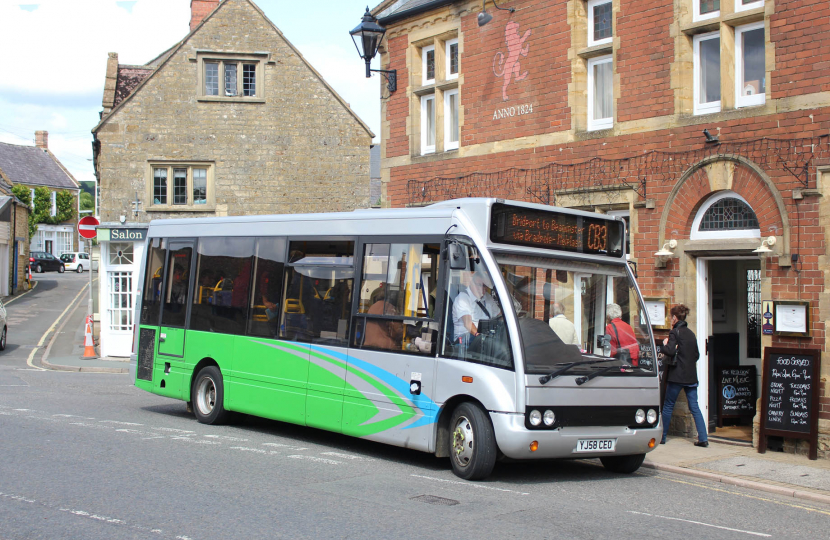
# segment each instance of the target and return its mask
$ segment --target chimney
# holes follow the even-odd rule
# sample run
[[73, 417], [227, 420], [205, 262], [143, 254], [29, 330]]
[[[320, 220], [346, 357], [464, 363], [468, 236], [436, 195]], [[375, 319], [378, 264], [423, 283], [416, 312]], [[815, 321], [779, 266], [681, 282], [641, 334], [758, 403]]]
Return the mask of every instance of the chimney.
[[35, 131], [35, 141], [36, 147], [44, 150], [48, 150], [48, 131]]
[[191, 14], [190, 31], [192, 32], [202, 21], [206, 17], [220, 4], [221, 0], [191, 0]]

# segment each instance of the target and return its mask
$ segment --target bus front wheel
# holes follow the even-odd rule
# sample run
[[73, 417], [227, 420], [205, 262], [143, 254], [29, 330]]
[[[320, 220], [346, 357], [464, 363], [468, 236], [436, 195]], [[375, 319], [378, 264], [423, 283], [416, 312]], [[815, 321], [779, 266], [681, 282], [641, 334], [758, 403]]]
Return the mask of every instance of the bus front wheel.
[[458, 477], [468, 480], [479, 480], [488, 477], [494, 468], [497, 456], [497, 448], [493, 426], [487, 413], [478, 405], [468, 402], [463, 402], [453, 412], [450, 422], [449, 452], [453, 470]]
[[214, 366], [207, 366], [199, 371], [194, 381], [191, 393], [191, 400], [193, 404], [193, 409], [196, 419], [201, 423], [214, 425], [224, 423], [228, 414], [223, 405], [224, 395], [224, 390], [222, 376], [218, 368]]
[[600, 457], [600, 460], [603, 465], [608, 471], [618, 473], [630, 474], [639, 469], [645, 458], [645, 454], [636, 454], [638, 455]]

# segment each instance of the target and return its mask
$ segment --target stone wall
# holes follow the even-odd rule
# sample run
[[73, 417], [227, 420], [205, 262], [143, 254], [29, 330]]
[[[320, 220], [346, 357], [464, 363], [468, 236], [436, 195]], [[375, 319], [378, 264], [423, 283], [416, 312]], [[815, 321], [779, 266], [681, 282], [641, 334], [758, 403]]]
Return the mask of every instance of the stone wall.
[[[97, 165], [100, 176], [102, 221], [117, 221], [122, 214], [130, 221], [146, 222], [158, 218], [336, 211], [345, 211], [369, 206], [369, 151], [372, 135], [347, 106], [323, 82], [257, 8], [246, 0], [227, 0], [202, 27], [100, 125], [96, 134], [102, 145]], [[183, 211], [147, 212], [151, 202], [145, 182], [150, 178], [148, 163], [153, 160], [212, 164], [215, 184], [215, 210], [206, 212], [196, 208]], [[262, 61], [262, 77], [257, 80], [259, 100], [200, 100], [197, 50], [243, 54], [269, 53]], [[135, 217], [132, 204], [138, 193], [142, 209]]]
[[[9, 290], [14, 294], [28, 290], [26, 267], [28, 263], [29, 255], [28, 222], [29, 209], [26, 205], [13, 203], [14, 205], [11, 211], [10, 235], [9, 258], [10, 263], [9, 276]], [[18, 243], [18, 255], [17, 262], [13, 260], [14, 247], [12, 243], [16, 237], [26, 239]], [[12, 291], [13, 275], [15, 263], [17, 265], [18, 281], [16, 290]]]

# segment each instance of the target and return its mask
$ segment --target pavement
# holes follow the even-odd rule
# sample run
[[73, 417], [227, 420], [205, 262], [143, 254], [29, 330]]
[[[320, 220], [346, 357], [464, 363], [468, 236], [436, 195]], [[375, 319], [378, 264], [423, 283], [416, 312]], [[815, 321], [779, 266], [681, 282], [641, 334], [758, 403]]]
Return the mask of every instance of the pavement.
[[[755, 448], [719, 442], [711, 439], [709, 448], [694, 447], [693, 440], [677, 437], [669, 437], [666, 445], [660, 445], [646, 457], [643, 467], [744, 488], [753, 489], [787, 497], [830, 505], [830, 460], [808, 460], [808, 456], [770, 451], [760, 455]], [[128, 358], [84, 358], [85, 316], [87, 295], [83, 294], [71, 305], [68, 315], [56, 329], [40, 361], [44, 368], [62, 371], [75, 371], [105, 373], [128, 373]]]

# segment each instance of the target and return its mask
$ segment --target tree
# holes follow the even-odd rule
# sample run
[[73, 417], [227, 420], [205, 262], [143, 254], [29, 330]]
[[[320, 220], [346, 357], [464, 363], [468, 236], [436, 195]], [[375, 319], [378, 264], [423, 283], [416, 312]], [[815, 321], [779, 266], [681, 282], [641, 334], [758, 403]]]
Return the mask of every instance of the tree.
[[48, 188], [40, 187], [34, 189], [35, 197], [33, 206], [32, 204], [30, 188], [19, 184], [12, 187], [12, 192], [18, 199], [29, 207], [29, 239], [33, 237], [37, 231], [38, 225], [42, 223], [49, 224], [59, 224], [63, 222], [72, 220], [77, 216], [75, 203], [73, 195], [68, 191], [64, 190], [56, 192], [56, 216], [51, 215], [51, 192]]
[[94, 199], [92, 195], [85, 191], [80, 193], [80, 206], [81, 210], [89, 210], [94, 211]]

